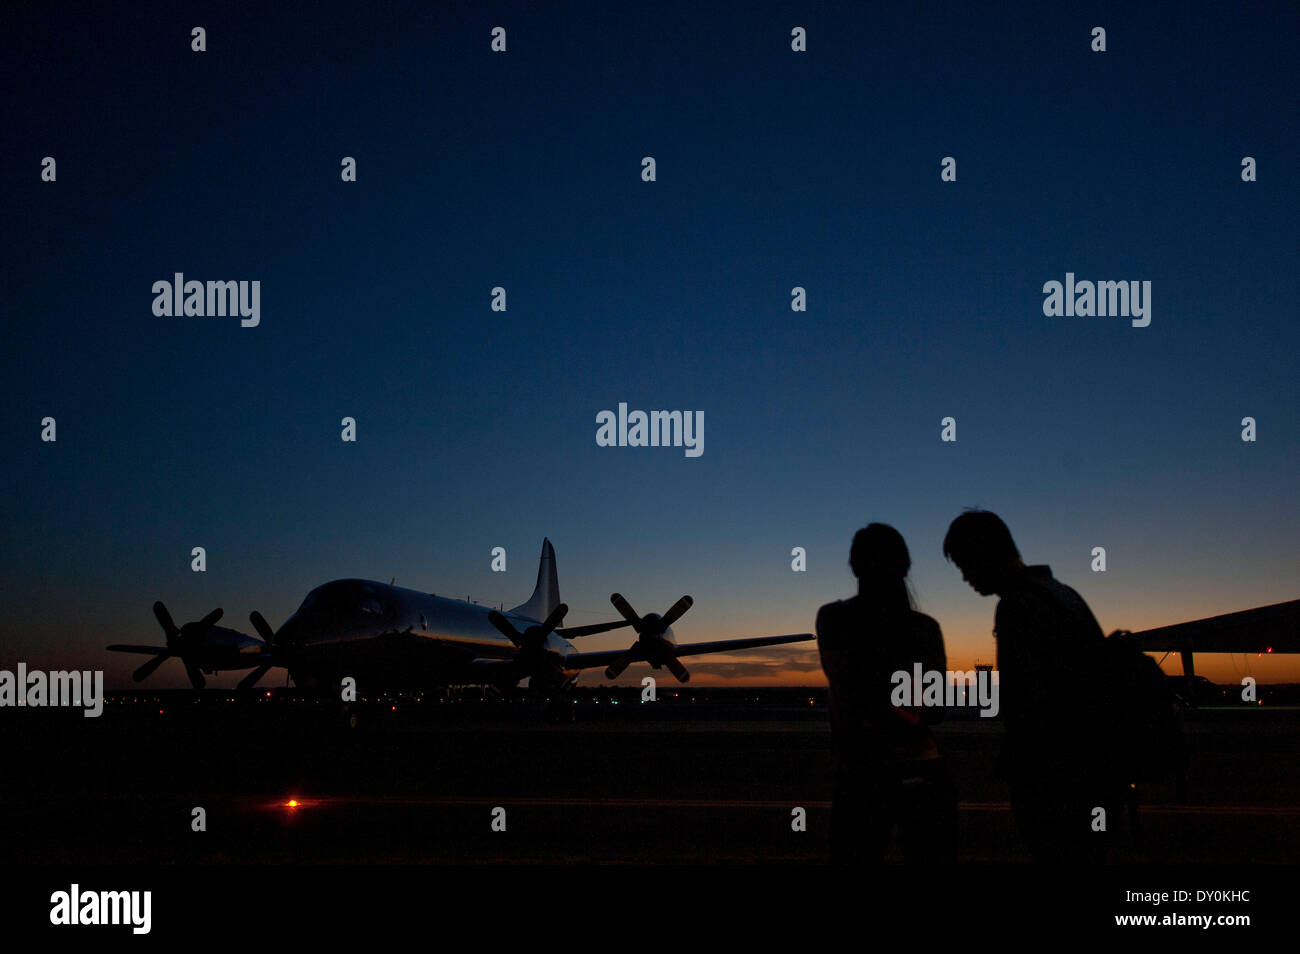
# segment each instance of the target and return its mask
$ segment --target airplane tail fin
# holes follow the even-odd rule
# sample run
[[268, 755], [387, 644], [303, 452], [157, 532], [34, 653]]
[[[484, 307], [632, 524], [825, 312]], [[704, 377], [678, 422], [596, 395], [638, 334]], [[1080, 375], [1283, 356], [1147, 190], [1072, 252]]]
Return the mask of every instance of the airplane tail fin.
[[530, 619], [539, 621], [544, 620], [560, 603], [558, 582], [554, 549], [548, 538], [544, 539], [541, 554], [536, 586], [528, 601], [513, 608], [510, 612]]

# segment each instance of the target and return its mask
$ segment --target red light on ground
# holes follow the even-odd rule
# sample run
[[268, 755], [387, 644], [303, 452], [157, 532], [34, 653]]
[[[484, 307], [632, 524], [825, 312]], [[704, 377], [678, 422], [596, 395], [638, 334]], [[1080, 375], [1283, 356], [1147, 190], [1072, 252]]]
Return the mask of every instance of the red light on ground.
[[1267, 653], [1271, 654], [1273, 651], [1272, 647], [1268, 647], [1266, 651]]

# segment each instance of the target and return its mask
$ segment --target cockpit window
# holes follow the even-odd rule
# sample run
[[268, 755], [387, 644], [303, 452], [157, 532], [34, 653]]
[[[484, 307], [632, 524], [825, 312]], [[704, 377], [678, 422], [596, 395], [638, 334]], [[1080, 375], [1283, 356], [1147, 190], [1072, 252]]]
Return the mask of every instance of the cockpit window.
[[[355, 582], [337, 582], [323, 585], [311, 591], [303, 601], [300, 610], [345, 614], [356, 612], [363, 599], [362, 586]], [[370, 603], [376, 602], [371, 598]]]
[[361, 612], [378, 616], [383, 615], [383, 610], [379, 602], [369, 597], [365, 597], [360, 602]]

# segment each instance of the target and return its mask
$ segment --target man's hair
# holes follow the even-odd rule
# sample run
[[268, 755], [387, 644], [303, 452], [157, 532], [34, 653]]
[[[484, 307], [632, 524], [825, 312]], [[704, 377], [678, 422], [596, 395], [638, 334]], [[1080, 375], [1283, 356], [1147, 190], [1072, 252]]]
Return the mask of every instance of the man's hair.
[[891, 526], [880, 523], [872, 523], [857, 531], [852, 541], [849, 562], [855, 576], [863, 578], [903, 579], [910, 570], [910, 555], [901, 533]]
[[1020, 553], [1005, 523], [993, 512], [969, 508], [952, 521], [943, 543], [943, 551], [946, 558], [960, 565], [974, 560], [997, 562], [1007, 562], [1020, 559]]

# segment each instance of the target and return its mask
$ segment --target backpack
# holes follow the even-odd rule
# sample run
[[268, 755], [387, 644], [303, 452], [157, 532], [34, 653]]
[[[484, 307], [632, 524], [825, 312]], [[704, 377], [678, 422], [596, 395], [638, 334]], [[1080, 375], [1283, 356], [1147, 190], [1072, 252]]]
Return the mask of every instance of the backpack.
[[1103, 642], [1101, 666], [1106, 697], [1104, 711], [1106, 743], [1116, 781], [1131, 784], [1183, 779], [1190, 757], [1184, 734], [1180, 701], [1159, 665], [1141, 650], [1138, 641], [1130, 631], [1120, 630], [1110, 634]]

